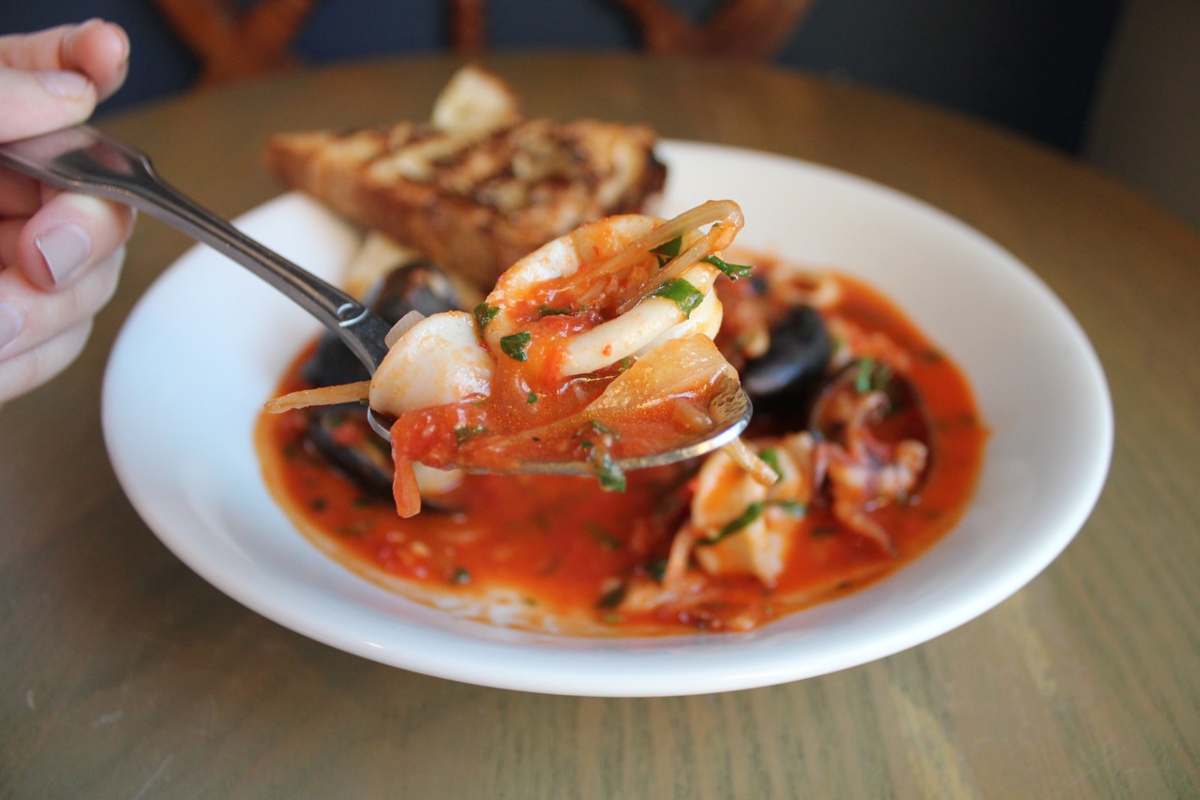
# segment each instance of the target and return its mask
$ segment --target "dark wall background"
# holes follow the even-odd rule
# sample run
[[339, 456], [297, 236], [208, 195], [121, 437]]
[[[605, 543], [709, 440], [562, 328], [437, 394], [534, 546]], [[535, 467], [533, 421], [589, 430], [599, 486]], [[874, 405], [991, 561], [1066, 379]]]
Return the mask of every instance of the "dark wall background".
[[[1073, 153], [1079, 151], [1105, 53], [1121, 10], [1122, 0], [819, 0], [777, 60], [783, 65], [869, 84], [986, 118]], [[149, 0], [0, 0], [0, 33], [26, 31], [100, 15], [126, 26], [133, 41], [133, 64], [127, 85], [104, 108], [108, 112], [187, 88], [197, 73], [197, 62], [167, 26]], [[444, 49], [448, 40], [445, 0], [324, 0], [310, 17], [293, 50], [310, 63]], [[492, 49], [539, 48], [637, 49], [638, 31], [624, 14], [607, 0], [491, 0], [488, 5], [487, 42]], [[672, 5], [698, 19], [710, 12], [718, 0], [673, 0]]]

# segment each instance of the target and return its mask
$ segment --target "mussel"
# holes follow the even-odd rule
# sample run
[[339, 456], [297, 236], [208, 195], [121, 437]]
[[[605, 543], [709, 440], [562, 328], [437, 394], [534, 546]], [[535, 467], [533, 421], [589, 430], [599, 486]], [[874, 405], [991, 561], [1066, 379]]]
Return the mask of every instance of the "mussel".
[[810, 306], [793, 307], [771, 330], [769, 348], [761, 357], [748, 361], [741, 371], [741, 384], [755, 404], [756, 409], [773, 414], [797, 415], [802, 418], [821, 383], [832, 354], [832, 342], [820, 313]]
[[[310, 409], [307, 438], [321, 455], [353, 480], [366, 494], [383, 498], [391, 496], [393, 465], [383, 441], [366, 426], [365, 414], [358, 404], [341, 405]], [[361, 426], [361, 435], [347, 436], [345, 426]]]
[[[374, 312], [389, 323], [394, 323], [410, 311], [416, 310], [426, 316], [460, 307], [459, 298], [447, 276], [433, 262], [418, 260], [399, 267], [386, 274], [368, 294], [367, 302]], [[367, 371], [334, 334], [326, 333], [314, 353], [301, 371], [305, 380], [317, 386], [323, 386], [369, 379]]]
[[[356, 404], [310, 409], [307, 436], [313, 447], [331, 463], [350, 477], [369, 496], [390, 497], [393, 473], [391, 459], [384, 442], [367, 429], [365, 407]], [[403, 265], [386, 274], [368, 294], [367, 303], [385, 321], [393, 323], [412, 310], [428, 315], [460, 307], [459, 298], [445, 274], [432, 262], [421, 260]], [[334, 334], [326, 334], [320, 341], [313, 355], [301, 368], [305, 381], [320, 386], [364, 380], [370, 377], [366, 370]], [[365, 436], [346, 435], [348, 426], [361, 425]]]

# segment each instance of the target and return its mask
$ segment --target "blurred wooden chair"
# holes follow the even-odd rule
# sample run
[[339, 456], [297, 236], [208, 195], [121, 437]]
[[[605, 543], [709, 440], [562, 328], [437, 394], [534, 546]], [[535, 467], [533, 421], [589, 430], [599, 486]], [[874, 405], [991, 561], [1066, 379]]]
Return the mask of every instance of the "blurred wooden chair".
[[668, 54], [701, 55], [705, 54], [730, 57], [766, 59], [773, 57], [785, 46], [815, 0], [727, 0], [703, 23], [693, 22], [662, 0], [612, 0], [631, 14], [641, 27], [644, 45], [650, 52]]
[[[201, 85], [223, 83], [256, 74], [294, 66], [298, 61], [288, 48], [319, 0], [261, 0], [242, 12], [232, 0], [154, 0], [171, 27], [201, 62]], [[694, 22], [662, 0], [609, 0], [630, 15], [641, 30], [644, 47], [653, 53], [707, 55], [766, 59], [782, 50], [814, 0], [727, 0], [703, 23]], [[450, 46], [457, 52], [469, 56], [485, 49], [486, 0], [446, 0], [450, 20]]]

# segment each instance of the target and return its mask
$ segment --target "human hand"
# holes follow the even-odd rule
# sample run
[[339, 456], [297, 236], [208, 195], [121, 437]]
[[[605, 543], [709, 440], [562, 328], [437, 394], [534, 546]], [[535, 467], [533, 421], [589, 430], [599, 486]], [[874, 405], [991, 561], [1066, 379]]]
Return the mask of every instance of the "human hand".
[[[134, 216], [129, 208], [86, 196], [54, 190], [26, 177], [0, 168], [0, 403], [33, 389], [57, 375], [80, 353], [90, 332], [94, 316], [115, 290]], [[32, 33], [0, 37], [0, 142], [16, 140], [76, 124], [88, 118], [97, 103], [117, 90], [126, 77], [130, 43], [121, 27], [98, 19]]]

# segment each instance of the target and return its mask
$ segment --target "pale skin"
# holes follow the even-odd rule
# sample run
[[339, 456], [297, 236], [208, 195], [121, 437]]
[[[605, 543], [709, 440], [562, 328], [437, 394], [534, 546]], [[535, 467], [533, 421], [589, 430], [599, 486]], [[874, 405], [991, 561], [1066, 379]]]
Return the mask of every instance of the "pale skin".
[[[44, 384], [68, 366], [84, 347], [95, 315], [107, 302], [115, 290], [134, 216], [128, 208], [84, 196], [55, 190], [0, 168], [0, 404]], [[33, 33], [0, 36], [0, 141], [11, 141], [86, 121], [98, 103], [118, 89], [127, 75], [130, 44], [126, 34], [119, 26], [97, 19]]]

